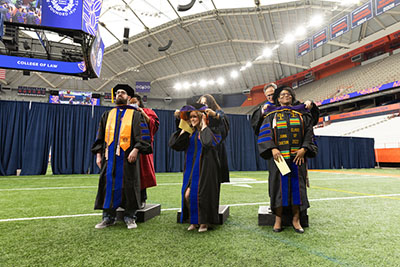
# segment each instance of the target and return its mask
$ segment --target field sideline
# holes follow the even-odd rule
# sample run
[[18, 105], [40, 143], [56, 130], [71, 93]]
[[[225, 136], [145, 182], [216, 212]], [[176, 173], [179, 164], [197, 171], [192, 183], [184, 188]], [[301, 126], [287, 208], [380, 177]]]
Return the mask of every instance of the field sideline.
[[311, 186], [308, 192], [311, 207], [308, 211], [310, 226], [303, 235], [296, 234], [291, 228], [287, 228], [281, 233], [272, 233], [272, 227], [261, 227], [257, 225], [257, 215], [259, 205], [268, 205], [267, 172], [231, 172], [231, 184], [222, 184], [220, 205], [230, 205], [230, 216], [225, 224], [205, 233], [187, 232], [187, 225], [176, 224], [176, 211], [180, 207], [181, 173], [157, 173], [158, 186], [148, 190], [148, 203], [160, 203], [162, 208], [161, 215], [145, 223], [138, 224], [138, 229], [128, 231], [123, 223], [103, 230], [94, 229], [94, 225], [101, 220], [100, 211], [92, 210], [97, 189], [98, 175], [16, 176], [0, 177], [0, 266], [133, 266], [311, 266], [400, 266], [400, 252], [399, 248], [400, 232], [400, 170], [360, 169], [355, 170], [314, 170], [309, 173]]

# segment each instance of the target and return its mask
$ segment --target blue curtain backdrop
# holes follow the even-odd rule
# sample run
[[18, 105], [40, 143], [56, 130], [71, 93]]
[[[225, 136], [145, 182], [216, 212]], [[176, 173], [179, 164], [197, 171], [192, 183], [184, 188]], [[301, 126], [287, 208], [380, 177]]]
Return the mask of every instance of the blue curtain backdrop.
[[18, 168], [21, 169], [22, 163], [23, 148], [25, 141], [27, 123], [28, 119], [29, 103], [5, 101], [1, 101], [0, 104], [0, 175], [15, 175]]
[[[15, 175], [17, 169], [22, 169], [21, 175], [36, 175], [45, 174], [48, 167], [49, 154], [51, 149], [51, 165], [54, 174], [71, 174], [100, 173], [95, 161], [95, 156], [91, 154], [90, 148], [96, 137], [98, 125], [102, 114], [111, 107], [97, 107], [74, 105], [59, 105], [55, 104], [0, 101], [0, 175]], [[373, 168], [375, 164], [374, 145], [374, 139], [367, 138], [317, 136], [316, 141], [319, 147], [319, 153], [317, 157], [308, 161], [310, 168], [317, 169], [356, 168]], [[257, 141], [251, 128], [248, 116], [244, 115], [228, 115], [230, 123], [230, 132], [225, 142], [228, 156], [229, 167], [231, 171], [246, 171], [267, 170], [267, 162], [258, 156]], [[155, 110], [160, 120], [160, 128], [155, 136], [154, 147], [154, 158], [156, 172], [178, 172], [184, 169], [184, 153], [171, 150], [168, 146], [169, 137], [176, 129], [173, 111], [161, 110]]]
[[318, 146], [319, 152], [316, 158], [310, 159], [308, 161], [308, 165], [310, 169], [334, 169], [365, 168], [374, 168], [375, 164], [374, 142], [374, 138], [345, 137], [326, 136], [316, 136], [316, 142]]

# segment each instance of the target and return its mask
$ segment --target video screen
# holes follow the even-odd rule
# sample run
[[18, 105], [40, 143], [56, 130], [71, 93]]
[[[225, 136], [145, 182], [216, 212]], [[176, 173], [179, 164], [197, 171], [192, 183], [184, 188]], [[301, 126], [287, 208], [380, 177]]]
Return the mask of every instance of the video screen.
[[49, 103], [62, 104], [70, 104], [89, 105], [100, 105], [100, 99], [96, 98], [92, 98], [92, 93], [90, 92], [68, 91], [70, 90], [61, 90], [60, 89], [58, 97], [57, 95], [50, 95], [49, 102]]
[[4, 16], [4, 21], [23, 24], [37, 25], [41, 25], [41, 0], [0, 0], [0, 11]]

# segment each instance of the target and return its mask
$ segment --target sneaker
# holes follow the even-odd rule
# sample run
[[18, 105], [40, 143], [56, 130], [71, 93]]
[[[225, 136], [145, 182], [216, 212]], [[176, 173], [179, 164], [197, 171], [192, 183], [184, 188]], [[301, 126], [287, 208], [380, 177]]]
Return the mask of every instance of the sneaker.
[[130, 219], [125, 220], [125, 222], [127, 226], [128, 229], [135, 229], [137, 228], [137, 224], [136, 224], [135, 220], [130, 218]]
[[101, 229], [105, 228], [109, 226], [115, 225], [115, 220], [105, 219], [103, 221], [95, 225], [96, 230], [97, 229]]

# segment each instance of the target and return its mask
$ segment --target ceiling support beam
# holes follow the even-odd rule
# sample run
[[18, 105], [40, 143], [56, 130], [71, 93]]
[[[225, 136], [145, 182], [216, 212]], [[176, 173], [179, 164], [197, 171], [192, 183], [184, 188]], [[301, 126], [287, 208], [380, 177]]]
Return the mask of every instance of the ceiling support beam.
[[44, 77], [43, 76], [42, 74], [35, 72], [34, 71], [35, 75], [36, 75], [51, 87], [53, 88], [57, 88], [56, 86], [49, 81]]
[[347, 44], [344, 44], [339, 42], [333, 41], [328, 41], [327, 44], [335, 46], [344, 48], [348, 49], [351, 47]]

